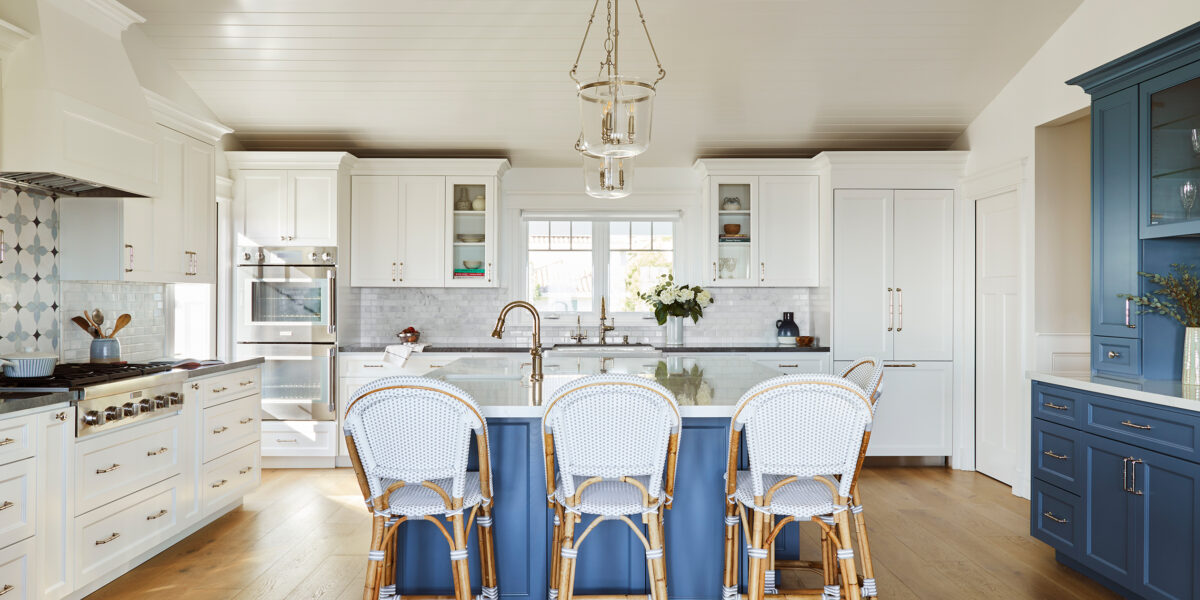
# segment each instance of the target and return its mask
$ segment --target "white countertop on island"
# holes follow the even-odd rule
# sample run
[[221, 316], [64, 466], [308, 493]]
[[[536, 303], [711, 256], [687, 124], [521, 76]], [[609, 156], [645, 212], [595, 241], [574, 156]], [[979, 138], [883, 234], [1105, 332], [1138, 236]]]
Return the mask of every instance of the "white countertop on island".
[[[603, 372], [638, 375], [658, 382], [675, 393], [682, 418], [710, 417], [730, 418], [737, 402], [746, 391], [765, 380], [778, 376], [783, 373], [751, 360], [736, 357], [714, 356], [710, 357], [619, 358], [579, 357], [546, 359], [544, 367], [543, 398], [548, 398], [563, 385], [578, 378]], [[529, 380], [531, 365], [529, 357], [515, 355], [480, 358], [463, 358], [430, 372], [426, 376], [445, 381], [463, 389], [475, 399], [486, 418], [540, 418], [545, 408], [532, 402], [532, 389]]]
[[1177, 380], [1126, 380], [1094, 375], [1068, 374], [1059, 374], [1031, 371], [1026, 375], [1032, 380], [1081, 390], [1181, 409], [1200, 412], [1200, 386], [1183, 384]]

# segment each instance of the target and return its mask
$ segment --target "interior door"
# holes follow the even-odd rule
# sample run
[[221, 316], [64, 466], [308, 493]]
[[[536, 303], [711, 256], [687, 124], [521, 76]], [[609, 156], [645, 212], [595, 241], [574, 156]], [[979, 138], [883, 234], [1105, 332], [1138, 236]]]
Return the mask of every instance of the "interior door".
[[351, 201], [351, 285], [366, 287], [394, 287], [398, 285], [397, 275], [401, 237], [399, 228], [401, 203], [399, 195], [399, 178], [394, 176], [354, 176], [352, 180]]
[[398, 231], [401, 235], [401, 247], [398, 264], [398, 285], [404, 287], [442, 287], [444, 282], [445, 224], [445, 178], [434, 176], [398, 177], [401, 212], [401, 219]]
[[953, 190], [896, 190], [894, 198], [893, 248], [896, 324], [893, 353], [895, 360], [953, 360]]
[[817, 176], [759, 177], [758, 205], [760, 285], [778, 287], [816, 287], [820, 285], [820, 213], [819, 180]]
[[337, 246], [337, 170], [317, 170], [315, 171], [288, 171], [288, 189], [290, 201], [288, 205], [290, 230], [288, 242], [293, 245], [314, 246]]
[[844, 189], [834, 191], [834, 297], [833, 302], [834, 360], [853, 360], [866, 356], [889, 360], [893, 355], [893, 333], [894, 328], [892, 280], [893, 192], [889, 190], [863, 190]]
[[1020, 213], [1017, 192], [1008, 192], [979, 201], [976, 205], [976, 276], [975, 294], [976, 418], [976, 468], [981, 472], [1011, 486], [1017, 479], [1022, 431], [1026, 425], [1023, 418], [1024, 388], [1021, 366], [1021, 300], [1020, 257], [1013, 249], [1020, 246]]
[[279, 245], [286, 242], [289, 231], [287, 224], [287, 172], [282, 170], [250, 170], [241, 172], [238, 178], [242, 208], [242, 232], [246, 239], [238, 241], [238, 247], [248, 243], [269, 246]]

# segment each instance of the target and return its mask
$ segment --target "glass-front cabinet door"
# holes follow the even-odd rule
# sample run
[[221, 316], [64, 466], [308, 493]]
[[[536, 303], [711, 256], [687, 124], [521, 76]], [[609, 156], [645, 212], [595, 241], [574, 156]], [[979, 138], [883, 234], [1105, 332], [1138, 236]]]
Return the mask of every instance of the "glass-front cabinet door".
[[1200, 62], [1170, 72], [1142, 84], [1140, 98], [1143, 127], [1140, 141], [1142, 166], [1141, 196], [1142, 214], [1141, 236], [1145, 238], [1195, 234], [1200, 233], [1200, 161]]
[[758, 177], [711, 177], [709, 190], [710, 220], [709, 240], [710, 258], [706, 277], [711, 285], [722, 286], [756, 286], [758, 281], [758, 264], [756, 237], [758, 190]]
[[495, 269], [496, 217], [497, 211], [495, 191], [495, 179], [490, 177], [447, 177], [447, 237], [445, 286], [450, 287], [492, 287], [496, 285]]

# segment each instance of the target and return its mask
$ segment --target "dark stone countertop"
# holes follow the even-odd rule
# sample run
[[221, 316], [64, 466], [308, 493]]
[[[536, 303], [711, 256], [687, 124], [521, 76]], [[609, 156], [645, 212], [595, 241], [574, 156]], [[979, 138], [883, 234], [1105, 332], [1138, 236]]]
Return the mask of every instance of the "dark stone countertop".
[[183, 369], [175, 369], [174, 372], [187, 372], [189, 379], [208, 376], [218, 374], [224, 372], [243, 369], [261, 364], [266, 360], [262, 357], [246, 359], [220, 364], [202, 366], [191, 370]]
[[60, 404], [68, 404], [74, 401], [74, 395], [67, 392], [0, 392], [0, 418], [8, 414]]
[[[717, 353], [734, 352], [738, 353], [771, 352], [830, 352], [830, 347], [806, 347], [786, 346], [770, 343], [743, 343], [726, 345], [687, 345], [679, 347], [655, 347], [666, 354], [679, 353]], [[529, 345], [449, 345], [441, 346], [432, 344], [423, 349], [424, 353], [528, 353]], [[338, 348], [339, 352], [352, 353], [371, 353], [384, 351], [384, 346], [370, 345], [345, 345]], [[572, 347], [572, 344], [556, 344], [562, 347]], [[604, 348], [597, 346], [590, 347], [598, 351]], [[611, 346], [618, 347], [624, 346], [618, 343]], [[549, 346], [543, 350], [550, 350]]]

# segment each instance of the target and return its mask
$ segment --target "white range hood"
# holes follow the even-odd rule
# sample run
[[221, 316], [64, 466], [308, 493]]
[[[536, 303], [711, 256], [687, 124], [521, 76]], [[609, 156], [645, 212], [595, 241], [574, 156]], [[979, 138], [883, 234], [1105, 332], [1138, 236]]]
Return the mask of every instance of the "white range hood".
[[0, 19], [31, 34], [31, 38], [17, 44], [1, 59], [3, 92], [0, 101], [0, 180], [35, 187], [62, 195], [109, 197], [156, 196], [155, 131], [148, 104], [121, 41], [121, 33], [131, 25], [145, 20], [114, 0], [1, 0]]

